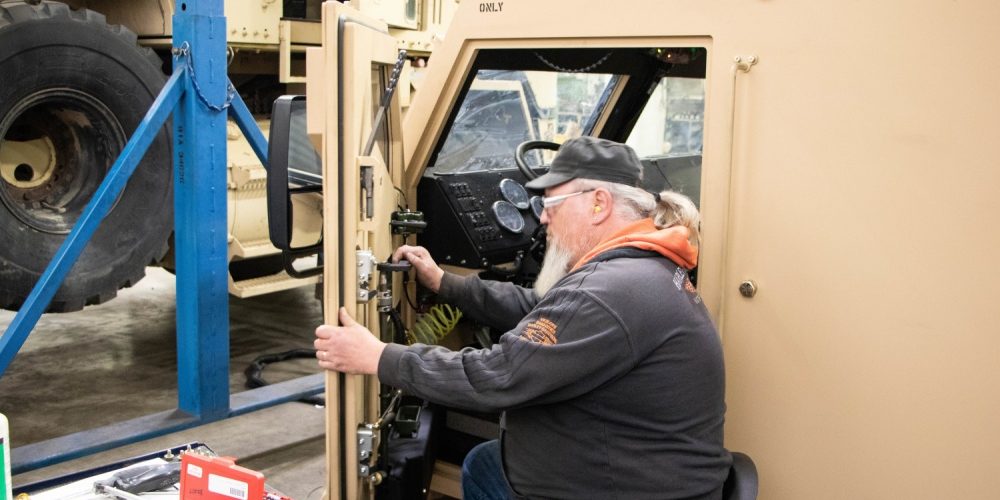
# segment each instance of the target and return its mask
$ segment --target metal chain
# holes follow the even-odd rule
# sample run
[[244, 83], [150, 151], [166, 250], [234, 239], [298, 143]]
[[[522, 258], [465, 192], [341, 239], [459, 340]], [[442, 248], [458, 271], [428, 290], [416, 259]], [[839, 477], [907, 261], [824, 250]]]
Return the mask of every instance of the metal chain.
[[223, 104], [219, 105], [214, 104], [209, 101], [202, 90], [196, 75], [189, 44], [186, 40], [180, 47], [176, 48], [172, 51], [175, 61], [182, 58], [184, 59], [196, 94], [199, 99], [206, 107], [217, 112], [222, 112], [229, 108], [235, 96], [236, 91], [231, 82], [227, 80], [227, 93], [226, 98]]
[[398, 51], [397, 59], [394, 65], [388, 82], [383, 94], [384, 98], [383, 100], [387, 99], [391, 99], [399, 80], [402, 69], [406, 61], [407, 51], [402, 49]]
[[552, 69], [562, 72], [577, 73], [589, 72], [602, 64], [612, 55], [613, 51], [610, 51], [594, 63], [585, 67], [577, 69], [572, 69], [559, 66], [549, 61], [536, 51], [532, 51], [539, 60]]

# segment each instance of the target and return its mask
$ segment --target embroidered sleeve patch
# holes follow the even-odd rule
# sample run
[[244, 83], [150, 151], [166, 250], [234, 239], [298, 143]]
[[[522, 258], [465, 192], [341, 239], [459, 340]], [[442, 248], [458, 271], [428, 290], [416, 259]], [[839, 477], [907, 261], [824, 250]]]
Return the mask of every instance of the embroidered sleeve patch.
[[700, 295], [688, 278], [688, 273], [678, 266], [673, 277], [673, 282], [678, 290], [684, 289], [693, 301], [697, 304], [701, 302], [701, 298]]
[[544, 317], [527, 324], [519, 336], [526, 341], [548, 345], [554, 345], [558, 342], [555, 334], [557, 329], [557, 325]]

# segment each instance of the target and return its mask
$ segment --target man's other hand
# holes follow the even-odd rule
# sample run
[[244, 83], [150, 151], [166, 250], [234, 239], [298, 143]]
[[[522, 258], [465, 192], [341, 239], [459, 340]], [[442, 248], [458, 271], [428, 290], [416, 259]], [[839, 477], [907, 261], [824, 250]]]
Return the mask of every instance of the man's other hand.
[[341, 326], [322, 325], [316, 329], [316, 339], [314, 343], [319, 366], [325, 369], [354, 374], [377, 374], [379, 359], [385, 347], [384, 343], [374, 336], [368, 329], [354, 321], [343, 306], [339, 312]]
[[429, 253], [424, 247], [404, 245], [396, 249], [392, 256], [392, 261], [397, 262], [401, 259], [408, 260], [416, 271], [418, 281], [427, 288], [436, 293], [438, 292], [444, 272], [435, 262], [431, 257]]

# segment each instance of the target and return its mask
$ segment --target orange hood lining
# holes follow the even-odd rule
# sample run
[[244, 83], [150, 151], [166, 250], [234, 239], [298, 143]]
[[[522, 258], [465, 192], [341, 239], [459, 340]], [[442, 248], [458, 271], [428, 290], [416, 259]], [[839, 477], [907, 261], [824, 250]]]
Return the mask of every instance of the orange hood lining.
[[599, 254], [616, 248], [631, 247], [657, 252], [682, 267], [689, 270], [697, 266], [698, 249], [689, 242], [690, 230], [682, 226], [674, 226], [662, 229], [658, 229], [650, 217], [630, 224], [604, 240], [586, 254], [574, 265], [573, 271], [590, 261]]

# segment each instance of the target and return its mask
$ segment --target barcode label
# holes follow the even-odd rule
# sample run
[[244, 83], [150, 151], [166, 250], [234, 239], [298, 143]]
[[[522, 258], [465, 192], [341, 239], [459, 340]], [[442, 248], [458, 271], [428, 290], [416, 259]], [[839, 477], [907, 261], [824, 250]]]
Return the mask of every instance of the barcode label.
[[247, 500], [249, 487], [248, 483], [213, 474], [209, 474], [208, 479], [208, 491], [221, 495], [242, 500]]

